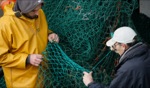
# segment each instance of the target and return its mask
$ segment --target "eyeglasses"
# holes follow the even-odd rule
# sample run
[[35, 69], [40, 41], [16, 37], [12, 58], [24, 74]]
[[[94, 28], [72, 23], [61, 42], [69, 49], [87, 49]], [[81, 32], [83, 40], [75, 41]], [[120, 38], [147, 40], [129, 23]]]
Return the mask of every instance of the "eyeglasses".
[[121, 45], [121, 43], [116, 42], [115, 44], [111, 46], [111, 50], [112, 50], [116, 51], [116, 47], [117, 45]]

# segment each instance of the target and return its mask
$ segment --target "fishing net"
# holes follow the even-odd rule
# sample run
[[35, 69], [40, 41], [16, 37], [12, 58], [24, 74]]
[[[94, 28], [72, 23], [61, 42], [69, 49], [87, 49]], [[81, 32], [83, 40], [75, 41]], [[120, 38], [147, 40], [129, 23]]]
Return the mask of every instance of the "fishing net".
[[[105, 85], [109, 85], [109, 84], [113, 77], [114, 70], [113, 70], [117, 62], [117, 55], [109, 50], [109, 49], [105, 44], [107, 40], [111, 37], [115, 29], [121, 26], [129, 26], [135, 28], [133, 23], [131, 19], [132, 12], [138, 7], [138, 0], [45, 0], [44, 4], [43, 9], [46, 15], [49, 27], [49, 28], [59, 35], [60, 39], [60, 44], [54, 43], [48, 43], [46, 49], [43, 53], [44, 57], [45, 57], [39, 69], [40, 69], [37, 82], [37, 87], [40, 88], [42, 87], [47, 88], [86, 88], [82, 81], [83, 71], [87, 71], [88, 72], [93, 71], [93, 76], [94, 80], [100, 82]], [[1, 81], [0, 85], [4, 85]]]
[[46, 49], [43, 53], [45, 57], [44, 61], [40, 67], [39, 77], [38, 78], [37, 87], [45, 86], [43, 87], [47, 88], [51, 87], [52, 88], [84, 88], [85, 86], [82, 81], [83, 71], [87, 71], [88, 72], [93, 71], [93, 76], [94, 80], [102, 83], [108, 86], [113, 77], [113, 70], [117, 61], [116, 59], [117, 55], [112, 52], [107, 48], [105, 44], [107, 40], [111, 37], [115, 29], [121, 26], [129, 26], [134, 28], [133, 21], [132, 23], [131, 16], [135, 9], [138, 8], [138, 4], [137, 0], [66, 0], [45, 0], [45, 3], [43, 9], [46, 15], [49, 27], [49, 28], [59, 35], [60, 39], [60, 44], [54, 43], [49, 43]]
[[0, 76], [0, 88], [6, 88], [4, 77], [5, 76]]

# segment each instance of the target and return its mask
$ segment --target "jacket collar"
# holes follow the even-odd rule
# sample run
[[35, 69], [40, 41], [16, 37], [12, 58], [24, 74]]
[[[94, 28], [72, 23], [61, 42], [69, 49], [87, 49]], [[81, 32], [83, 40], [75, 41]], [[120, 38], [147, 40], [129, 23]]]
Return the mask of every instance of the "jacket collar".
[[[121, 66], [122, 65], [128, 60], [132, 59], [137, 56], [137, 57], [142, 55], [146, 53], [146, 51], [147, 53], [149, 48], [148, 45], [145, 44], [141, 42], [138, 43], [131, 47], [121, 56], [119, 60], [119, 64], [117, 65], [115, 69], [115, 74], [117, 71]], [[138, 51], [138, 52], [137, 53], [137, 51]]]

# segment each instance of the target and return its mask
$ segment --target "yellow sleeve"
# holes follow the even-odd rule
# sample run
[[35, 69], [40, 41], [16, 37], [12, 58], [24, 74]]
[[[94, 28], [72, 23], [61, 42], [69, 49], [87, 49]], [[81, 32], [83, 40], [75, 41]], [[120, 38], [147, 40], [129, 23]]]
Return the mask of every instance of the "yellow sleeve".
[[1, 39], [0, 44], [0, 66], [6, 67], [21, 68], [25, 68], [26, 66], [26, 59], [28, 55], [29, 54], [21, 53], [17, 52], [19, 53], [10, 52], [14, 49], [12, 49], [11, 46], [12, 41], [13, 43], [12, 36], [11, 32], [7, 32], [9, 31], [6, 32], [6, 29], [9, 30], [11, 30], [10, 27], [5, 27], [7, 28], [2, 27], [2, 25], [0, 25], [1, 26], [0, 29], [0, 41]]

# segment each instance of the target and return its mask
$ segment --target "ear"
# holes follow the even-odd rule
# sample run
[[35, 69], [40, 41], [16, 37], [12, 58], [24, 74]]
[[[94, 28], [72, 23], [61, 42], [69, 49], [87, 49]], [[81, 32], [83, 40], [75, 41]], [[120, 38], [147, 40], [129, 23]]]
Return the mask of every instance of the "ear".
[[126, 45], [122, 43], [122, 46], [125, 47], [126, 47]]
[[127, 44], [122, 44], [122, 45], [126, 51], [127, 47], [128, 48]]

